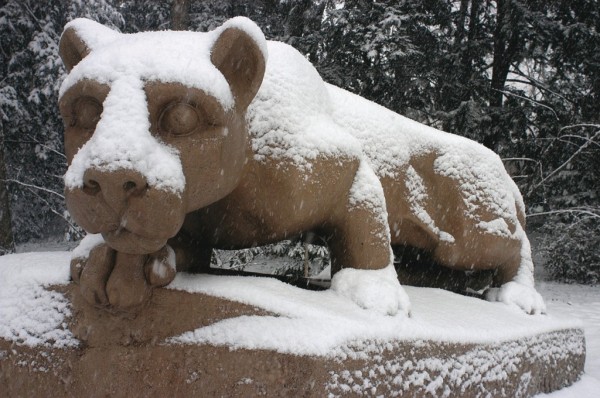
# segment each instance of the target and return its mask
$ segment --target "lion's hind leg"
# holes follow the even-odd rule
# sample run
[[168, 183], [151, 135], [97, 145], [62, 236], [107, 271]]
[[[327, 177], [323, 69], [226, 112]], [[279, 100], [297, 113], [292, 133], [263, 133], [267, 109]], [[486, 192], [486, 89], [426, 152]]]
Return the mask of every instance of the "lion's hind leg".
[[534, 267], [532, 259], [530, 243], [525, 232], [519, 224], [515, 234], [520, 240], [520, 251], [518, 256], [514, 256], [512, 260], [498, 267], [494, 279], [494, 287], [489, 288], [485, 294], [487, 300], [492, 301], [497, 301], [515, 305], [519, 307], [529, 314], [538, 314], [546, 312], [546, 307], [543, 299], [539, 293], [535, 290], [534, 281]]

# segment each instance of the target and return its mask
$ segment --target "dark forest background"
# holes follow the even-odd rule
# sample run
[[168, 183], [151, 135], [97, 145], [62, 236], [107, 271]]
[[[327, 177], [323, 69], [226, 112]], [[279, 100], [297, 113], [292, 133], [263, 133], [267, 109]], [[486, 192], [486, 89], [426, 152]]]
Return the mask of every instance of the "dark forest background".
[[[499, 153], [524, 196], [528, 211], [528, 230], [541, 237], [539, 248], [547, 257], [547, 268], [556, 280], [600, 284], [600, 0], [412, 0], [377, 2], [373, 1], [303, 0], [178, 0], [161, 2], [140, 0], [0, 0], [0, 217], [0, 254], [13, 251], [16, 244], [53, 238], [79, 240], [81, 231], [73, 225], [64, 207], [62, 179], [66, 166], [62, 140], [63, 128], [57, 112], [57, 91], [65, 71], [58, 55], [58, 43], [64, 24], [75, 17], [88, 17], [125, 33], [166, 29], [212, 30], [232, 16], [243, 15], [253, 19], [263, 30], [268, 39], [283, 41], [299, 49], [317, 68], [324, 79], [425, 124], [474, 139]], [[294, 241], [287, 246], [278, 245], [276, 250], [302, 253]]]

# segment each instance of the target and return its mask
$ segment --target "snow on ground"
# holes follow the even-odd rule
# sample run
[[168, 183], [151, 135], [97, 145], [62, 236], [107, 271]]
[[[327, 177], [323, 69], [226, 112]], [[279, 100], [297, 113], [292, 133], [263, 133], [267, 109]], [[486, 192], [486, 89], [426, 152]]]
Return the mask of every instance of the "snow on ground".
[[69, 264], [70, 252], [38, 252], [7, 255], [0, 257], [0, 338], [28, 346], [52, 346], [60, 348], [72, 346], [76, 346], [78, 342], [67, 328], [66, 323], [67, 318], [71, 315], [70, 304], [64, 295], [44, 288], [53, 285], [61, 285], [69, 282]]
[[586, 351], [585, 374], [580, 381], [569, 388], [557, 391], [551, 394], [540, 394], [535, 398], [575, 398], [598, 397], [600, 390], [600, 288], [596, 286], [572, 285], [560, 283], [540, 281], [536, 285], [538, 290], [545, 299], [548, 313], [556, 316], [575, 317], [582, 321], [586, 339]]
[[[265, 348], [302, 354], [331, 355], [339, 347], [357, 339], [383, 339], [398, 336], [421, 339], [439, 339], [462, 342], [489, 342], [526, 336], [534, 332], [553, 330], [560, 327], [583, 325], [587, 341], [586, 373], [581, 381], [571, 387], [548, 395], [555, 398], [594, 397], [600, 389], [600, 288], [545, 282], [538, 283], [538, 288], [546, 300], [549, 316], [527, 316], [519, 310], [500, 303], [491, 303], [438, 290], [406, 287], [412, 303], [412, 317], [399, 316], [384, 316], [362, 309], [331, 291], [314, 292], [296, 288], [270, 278], [180, 274], [170, 287], [215, 295], [258, 306], [274, 313], [279, 316], [245, 316], [222, 321], [171, 339], [184, 343], [199, 343], [226, 344], [234, 347]], [[63, 347], [78, 344], [66, 328], [65, 321], [70, 314], [68, 303], [61, 294], [43, 289], [42, 286], [68, 283], [69, 252], [53, 252], [25, 253], [0, 257], [0, 337], [26, 345]]]

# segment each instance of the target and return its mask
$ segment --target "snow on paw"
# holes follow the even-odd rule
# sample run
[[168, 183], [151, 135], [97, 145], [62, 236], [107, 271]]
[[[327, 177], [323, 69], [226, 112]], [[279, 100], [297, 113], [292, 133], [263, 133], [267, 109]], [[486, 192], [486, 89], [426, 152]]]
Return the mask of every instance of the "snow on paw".
[[88, 235], [72, 253], [71, 266], [71, 275], [74, 282], [78, 284], [81, 294], [87, 302], [93, 305], [119, 312], [134, 312], [148, 302], [151, 296], [153, 288], [167, 285], [174, 279], [176, 272], [174, 251], [167, 245], [157, 252], [147, 255], [129, 254], [115, 251], [106, 244], [100, 235]]
[[508, 282], [498, 288], [490, 288], [486, 291], [485, 296], [488, 301], [495, 301], [517, 306], [527, 313], [530, 314], [542, 314], [546, 312], [546, 307], [542, 296], [532, 287], [521, 284], [517, 282]]
[[176, 256], [174, 250], [166, 244], [162, 249], [148, 256], [148, 258], [144, 266], [144, 271], [146, 279], [151, 286], [156, 287], [160, 287], [168, 285], [175, 277], [176, 273]]
[[395, 315], [399, 312], [410, 315], [410, 304], [408, 296], [400, 284], [393, 266], [389, 266], [379, 270], [363, 270], [348, 268], [343, 269], [337, 272], [333, 277], [331, 281], [331, 289], [341, 295], [350, 299], [358, 305], [363, 308], [375, 311], [385, 315]]
[[86, 301], [96, 306], [105, 307], [109, 305], [109, 301], [105, 289], [106, 283], [112, 271], [114, 264], [115, 251], [103, 242], [93, 247], [83, 256], [78, 252], [74, 251], [71, 262], [71, 276], [75, 283], [79, 284], [81, 293]]

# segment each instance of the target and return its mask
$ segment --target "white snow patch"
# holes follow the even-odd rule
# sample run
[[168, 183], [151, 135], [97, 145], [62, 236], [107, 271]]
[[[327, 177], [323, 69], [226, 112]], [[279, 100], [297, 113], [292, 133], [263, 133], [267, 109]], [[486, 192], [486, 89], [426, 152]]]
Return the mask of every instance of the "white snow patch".
[[346, 268], [341, 270], [335, 274], [331, 281], [331, 290], [336, 292], [342, 296], [348, 298], [363, 308], [372, 310], [380, 313], [384, 315], [396, 315], [399, 311], [407, 315], [410, 311], [410, 302], [408, 297], [404, 290], [400, 285], [396, 272], [392, 264], [385, 268], [378, 270], [359, 270], [350, 268]]
[[428, 227], [431, 232], [438, 236], [439, 239], [448, 243], [454, 243], [455, 241], [454, 237], [450, 234], [439, 229], [432, 218], [424, 208], [426, 201], [429, 197], [426, 191], [426, 187], [423, 179], [410, 164], [406, 169], [405, 180], [405, 184], [409, 194], [407, 199], [409, 203], [412, 214], [427, 227]]
[[313, 66], [297, 51], [284, 43], [276, 42], [268, 42], [269, 59], [267, 63], [264, 80], [254, 100], [250, 105], [247, 112], [247, 118], [255, 160], [262, 162], [273, 159], [286, 160], [302, 170], [310, 172], [312, 168], [312, 162], [318, 157], [332, 158], [337, 157], [359, 159], [361, 151], [360, 143], [333, 121], [330, 115], [332, 111], [328, 92], [321, 78]]
[[96, 22], [85, 18], [76, 18], [65, 25], [64, 30], [70, 28], [74, 28], [78, 34], [84, 41], [89, 50], [94, 50], [107, 45], [120, 37], [120, 33]]
[[155, 258], [152, 264], [152, 272], [160, 278], [164, 278], [167, 274], [168, 270], [176, 270], [176, 256], [174, 250], [168, 245], [166, 245], [167, 252], [167, 256], [165, 259], [161, 259]]
[[69, 280], [69, 266], [70, 252], [39, 252], [8, 255], [0, 257], [0, 338], [21, 345], [32, 346], [42, 346], [60, 348], [77, 346], [78, 342], [67, 328], [66, 320], [71, 316], [70, 303], [64, 295], [56, 291], [46, 290], [49, 285], [66, 285]]
[[385, 213], [385, 220], [387, 223], [387, 213], [383, 188], [380, 181], [365, 160], [361, 160], [349, 193], [349, 204], [351, 208], [356, 207], [366, 208], [376, 212], [381, 212]]
[[[210, 55], [213, 44], [221, 31], [217, 30], [207, 33], [176, 31], [143, 32], [131, 34], [122, 34], [111, 30], [96, 22], [79, 18], [68, 23], [65, 28], [74, 28], [93, 51], [75, 66], [62, 83], [59, 94], [61, 96], [70, 88], [81, 80], [87, 79], [110, 85], [115, 81], [128, 76], [130, 80], [170, 82], [178, 83], [202, 90], [216, 99], [227, 109], [231, 109], [234, 103], [233, 95], [225, 78], [210, 61]], [[240, 20], [232, 22], [232, 26], [239, 28], [243, 25]]]
[[368, 210], [372, 213], [373, 217], [377, 219], [380, 225], [386, 226], [383, 232], [373, 232], [378, 233], [378, 237], [386, 242], [390, 242], [390, 232], [387, 226], [388, 220], [388, 216], [384, 192], [383, 188], [380, 181], [375, 174], [365, 159], [361, 159], [359, 166], [349, 192], [349, 199], [348, 201], [349, 209], [360, 208]]
[[491, 221], [481, 221], [475, 225], [486, 232], [486, 233], [496, 235], [509, 237], [512, 235], [509, 229], [509, 227], [505, 220], [501, 218], [498, 218]]
[[185, 179], [177, 151], [161, 142], [150, 133], [149, 115], [142, 80], [125, 75], [112, 83], [111, 90], [105, 99], [103, 112], [93, 135], [75, 155], [65, 175], [65, 186], [70, 189], [82, 188], [84, 184], [84, 173], [88, 170], [113, 171], [123, 169], [135, 170], [143, 175], [149, 185], [157, 189], [181, 194], [185, 187]]
[[511, 281], [497, 288], [490, 288], [486, 293], [486, 299], [490, 301], [496, 301], [511, 305], [515, 305], [523, 310], [527, 313], [540, 313], [545, 312], [546, 308], [545, 304], [541, 295], [537, 292], [533, 286], [527, 286], [517, 282]]
[[91, 250], [97, 246], [101, 245], [105, 242], [101, 234], [87, 234], [80, 242], [76, 248], [72, 250], [71, 255], [71, 259], [87, 259]]
[[394, 316], [384, 315], [376, 311], [366, 310], [332, 290], [318, 292], [308, 291], [268, 278], [179, 274], [168, 288], [212, 295], [251, 305], [275, 314], [275, 316], [243, 316], [218, 322], [170, 339], [171, 343], [224, 345], [233, 348], [264, 349], [301, 355], [335, 356], [348, 354], [342, 347], [356, 341], [409, 340], [430, 340], [466, 343], [494, 343], [531, 336], [536, 333], [547, 332], [567, 328], [579, 327], [582, 323], [569, 319], [558, 319], [552, 316], [526, 315], [520, 310], [506, 305], [463, 296], [437, 289], [404, 287], [410, 299], [412, 317], [408, 318], [401, 313]]

